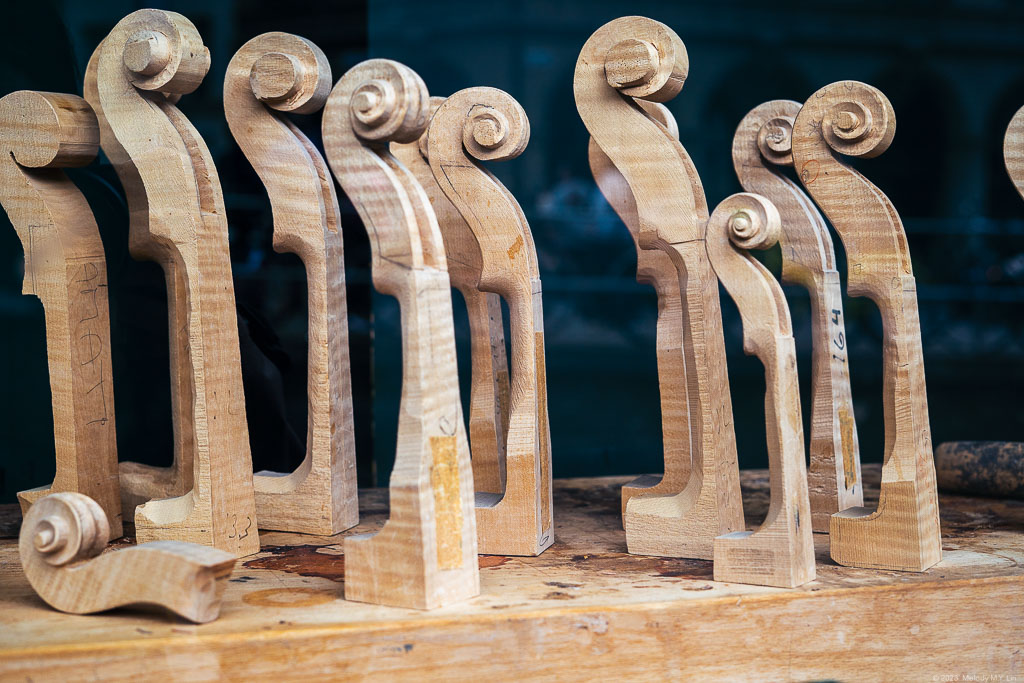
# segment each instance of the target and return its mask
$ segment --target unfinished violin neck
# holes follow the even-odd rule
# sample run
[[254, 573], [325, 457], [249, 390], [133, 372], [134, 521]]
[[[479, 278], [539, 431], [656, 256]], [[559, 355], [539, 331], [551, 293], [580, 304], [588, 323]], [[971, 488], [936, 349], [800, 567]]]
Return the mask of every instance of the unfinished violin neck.
[[388, 150], [388, 142], [408, 143], [417, 140], [427, 128], [430, 103], [424, 83], [411, 69], [390, 60], [368, 60], [350, 69], [334, 86], [323, 115], [324, 146], [335, 177], [358, 210], [370, 235], [372, 276], [376, 290], [398, 298], [402, 324], [403, 373], [396, 456], [390, 482], [390, 515], [382, 530], [371, 536], [348, 537], [345, 541], [345, 596], [351, 600], [426, 609], [478, 595], [479, 581], [471, 463], [459, 397], [450, 288], [443, 243], [433, 211], [416, 179]]
[[698, 175], [682, 145], [668, 134], [667, 129], [635, 106], [633, 98], [665, 103], [680, 91], [688, 69], [686, 50], [678, 36], [665, 25], [642, 17], [626, 17], [609, 22], [592, 35], [582, 49], [576, 68], [574, 86], [577, 108], [596, 145], [625, 180], [633, 197], [640, 227], [635, 238], [641, 249], [662, 251], [675, 267], [682, 296], [682, 369], [692, 465], [686, 486], [680, 492], [629, 498], [623, 517], [628, 549], [631, 553], [712, 559], [715, 536], [744, 529], [717, 282], [704, 246], [704, 229], [708, 214]]
[[479, 254], [475, 260], [481, 264], [478, 289], [500, 295], [509, 306], [511, 347], [511, 410], [505, 442], [506, 486], [501, 495], [477, 495], [477, 525], [480, 553], [509, 555], [539, 555], [554, 541], [551, 498], [551, 459], [547, 409], [541, 284], [533, 235], [521, 209], [509, 191], [479, 164], [483, 161], [498, 161], [518, 157], [529, 142], [529, 123], [524, 110], [510, 95], [498, 89], [478, 87], [459, 91], [443, 101], [431, 120], [428, 137], [428, 157], [435, 181], [471, 229]]
[[[505, 451], [510, 409], [510, 382], [500, 295], [480, 291], [478, 287], [482, 269], [480, 249], [476, 238], [463, 216], [442, 191], [434, 176], [427, 158], [427, 131], [417, 141], [408, 143], [391, 142], [390, 151], [414, 176], [425, 192], [437, 219], [443, 242], [452, 287], [459, 290], [465, 301], [470, 332], [471, 386], [469, 429], [473, 476], [476, 491], [503, 495], [506, 484], [506, 458]], [[446, 98], [431, 96], [431, 116]]]
[[793, 165], [792, 148], [793, 123], [802, 106], [798, 102], [775, 100], [759, 105], [743, 118], [734, 136], [732, 153], [734, 168], [745, 191], [762, 194], [777, 207], [782, 220], [780, 237], [783, 282], [803, 286], [810, 294], [812, 322], [812, 412], [810, 422], [810, 466], [808, 474], [812, 520], [814, 531], [828, 532], [831, 515], [846, 508], [863, 506], [863, 487], [861, 483], [859, 445], [851, 395], [847, 336], [840, 284], [832, 241], [824, 221], [817, 209], [801, 188], [783, 173], [782, 168]]
[[243, 557], [259, 549], [233, 287], [231, 276], [226, 219], [217, 172], [204, 141], [171, 101], [198, 88], [209, 68], [209, 54], [193, 24], [177, 13], [142, 9], [122, 19], [100, 46], [96, 77], [100, 107], [120, 150], [114, 152], [130, 159], [144, 186], [149, 212], [147, 226], [152, 241], [161, 243], [181, 276], [181, 293], [186, 294], [182, 329], [175, 332], [188, 338], [188, 353], [177, 359], [179, 372], [190, 374], [178, 387], [190, 387], [189, 419], [195, 443], [193, 487], [181, 497], [149, 501], [135, 511], [136, 536], [139, 541], [162, 539], [190, 541], [218, 548]]
[[127, 605], [140, 604], [159, 605], [193, 622], [204, 623], [218, 618], [222, 596], [235, 563], [235, 557], [227, 552], [194, 544], [171, 541], [158, 541], [102, 554], [109, 533], [107, 516], [95, 501], [81, 493], [55, 493], [38, 500], [25, 517], [19, 535], [19, 552], [23, 570], [31, 586], [46, 603], [58, 610], [75, 614], [89, 614]]
[[275, 251], [297, 253], [307, 272], [308, 309], [307, 446], [304, 462], [293, 473], [257, 473], [254, 478], [257, 517], [261, 528], [332, 536], [358, 523], [358, 509], [343, 250], [338, 202], [325, 161], [310, 140], [283, 115], [287, 112], [314, 113], [324, 106], [332, 84], [330, 68], [324, 53], [312, 43], [291, 33], [265, 33], [244, 44], [229, 63], [224, 87], [225, 115], [233, 135], [266, 187], [273, 211]]
[[106, 268], [103, 245], [89, 204], [60, 168], [84, 166], [95, 157], [99, 140], [96, 119], [88, 104], [78, 96], [21, 90], [0, 99], [0, 200], [22, 242], [25, 258], [23, 293], [36, 295], [42, 303], [45, 319], [47, 356], [53, 416], [56, 469], [53, 484], [17, 493], [24, 514], [42, 497], [55, 492], [80, 492], [94, 499], [111, 521], [105, 529], [111, 539], [123, 535], [118, 477]]
[[815, 579], [815, 557], [810, 517], [796, 359], [789, 309], [780, 285], [766, 268], [748, 253], [748, 249], [766, 249], [778, 243], [781, 230], [779, 213], [772, 203], [757, 194], [737, 194], [726, 199], [716, 208], [708, 223], [706, 240], [708, 254], [717, 276], [737, 305], [743, 324], [745, 353], [758, 357], [765, 369], [765, 413], [770, 476], [771, 500], [766, 518], [757, 530], [732, 532], [716, 538], [714, 544], [714, 580], [784, 587], [794, 587]]
[[82, 92], [96, 115], [100, 133], [100, 145], [118, 175], [124, 191], [129, 213], [129, 250], [133, 258], [157, 262], [163, 270], [167, 290], [169, 366], [173, 437], [173, 464], [168, 467], [154, 466], [132, 461], [120, 461], [119, 466], [122, 512], [126, 524], [133, 524], [136, 507], [152, 499], [175, 497], [185, 494], [192, 488], [193, 474], [192, 470], [195, 446], [192, 419], [192, 375], [184, 369], [189, 354], [188, 335], [178, 331], [186, 329], [187, 299], [182, 269], [176, 266], [172, 251], [149, 231], [149, 208], [145, 186], [137, 168], [131, 158], [117, 140], [104, 115], [99, 95], [98, 70], [102, 43], [94, 51], [87, 66]]
[[795, 168], [803, 186], [824, 212], [842, 240], [847, 256], [848, 294], [868, 297], [878, 305], [883, 323], [883, 403], [887, 437], [878, 509], [852, 507], [832, 515], [830, 530], [831, 556], [839, 564], [904, 571], [923, 571], [941, 560], [941, 540], [916, 291], [906, 234], [895, 208], [882, 192], [841, 160], [839, 156], [874, 157], [886, 150], [895, 134], [895, 115], [887, 98], [879, 90], [854, 80], [831, 84], [812, 95], [794, 120], [792, 151]]
[[[589, 163], [594, 179], [605, 198], [625, 225], [634, 241], [637, 252], [637, 281], [654, 287], [657, 297], [656, 349], [662, 421], [662, 438], [664, 450], [664, 467], [662, 475], [643, 475], [622, 487], [621, 504], [624, 514], [630, 498], [657, 495], [676, 495], [684, 489], [689, 477], [691, 462], [683, 345], [682, 299], [678, 272], [670, 257], [664, 251], [644, 249], [639, 244], [640, 224], [636, 201], [626, 180], [592, 137], [588, 149]], [[665, 105], [644, 100], [634, 100], [649, 116], [663, 126], [670, 137], [678, 140], [678, 128], [674, 118]]]

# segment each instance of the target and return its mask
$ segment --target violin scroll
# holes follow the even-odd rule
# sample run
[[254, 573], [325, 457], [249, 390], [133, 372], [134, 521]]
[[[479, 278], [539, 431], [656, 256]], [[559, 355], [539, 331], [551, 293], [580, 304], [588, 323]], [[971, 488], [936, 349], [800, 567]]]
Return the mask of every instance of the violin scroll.
[[346, 73], [344, 78], [350, 81], [355, 80], [360, 83], [352, 91], [349, 103], [349, 110], [352, 127], [358, 137], [370, 142], [380, 142], [393, 141], [403, 143], [415, 142], [427, 128], [431, 112], [430, 97], [425, 84], [415, 72], [400, 63], [389, 60], [375, 59], [361, 63]]
[[454, 94], [453, 98], [472, 98], [473, 103], [466, 117], [463, 130], [463, 143], [468, 155], [483, 161], [515, 159], [527, 148], [530, 137], [529, 121], [523, 107], [512, 97], [503, 91], [493, 88], [474, 88]]
[[606, 25], [616, 37], [625, 32], [626, 27], [636, 34], [632, 37], [622, 38], [607, 49], [604, 55], [604, 70], [607, 83], [624, 95], [655, 102], [666, 102], [678, 95], [687, 77], [689, 64], [686, 49], [680, 38], [665, 25], [638, 17], [625, 17]]
[[2, 144], [21, 166], [32, 168], [80, 167], [88, 164], [95, 158], [99, 144], [99, 131], [96, 117], [85, 100], [73, 95], [22, 90], [5, 96], [0, 103], [0, 117], [3, 121]]
[[821, 121], [821, 135], [832, 149], [847, 156], [866, 158], [876, 157], [886, 151], [894, 138], [896, 121], [893, 108], [887, 97], [875, 87], [854, 81], [845, 81], [820, 90], [811, 98], [824, 96], [826, 90], [833, 91], [840, 86], [847, 93], [825, 112]]
[[210, 54], [195, 26], [185, 17], [175, 12], [145, 9], [135, 12], [122, 19], [118, 26], [125, 25], [128, 36], [122, 47], [122, 61], [128, 79], [137, 89], [175, 95], [183, 95], [193, 92], [202, 82], [210, 68]]
[[253, 61], [249, 74], [250, 86], [255, 97], [269, 107], [278, 111], [305, 114], [314, 113], [324, 106], [332, 88], [331, 71], [326, 55], [314, 44], [293, 34], [274, 32], [259, 37], [267, 43], [267, 50]]
[[70, 492], [52, 494], [41, 499], [31, 507], [25, 518], [19, 544], [21, 554], [35, 553], [49, 565], [60, 567], [76, 561], [95, 557], [105, 548], [109, 535], [109, 524], [104, 511], [93, 499], [83, 494]]
[[777, 209], [773, 203], [759, 195], [748, 193], [738, 193], [724, 200], [720, 205], [720, 210], [731, 212], [726, 224], [730, 240], [737, 248], [745, 250], [756, 249], [762, 250], [770, 248], [779, 242], [781, 231], [781, 220]]

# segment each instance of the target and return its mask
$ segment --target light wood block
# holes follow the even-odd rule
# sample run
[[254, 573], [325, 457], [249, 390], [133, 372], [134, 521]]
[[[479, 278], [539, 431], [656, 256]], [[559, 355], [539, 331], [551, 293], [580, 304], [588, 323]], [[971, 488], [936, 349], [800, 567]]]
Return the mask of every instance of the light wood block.
[[755, 107], [741, 121], [734, 136], [732, 151], [733, 165], [744, 190], [765, 196], [776, 206], [782, 219], [780, 240], [782, 261], [781, 281], [805, 287], [810, 297], [812, 330], [810, 464], [807, 475], [814, 532], [828, 533], [831, 515], [846, 508], [863, 506], [859, 446], [852, 399], [848, 355], [849, 340], [846, 332], [841, 287], [832, 240], [820, 212], [799, 186], [782, 171], [782, 167], [792, 167], [792, 138], [793, 122], [801, 107], [799, 103], [786, 100], [773, 100]]
[[[105, 252], [93, 214], [83, 195], [60, 169], [88, 165], [95, 157], [99, 141], [96, 119], [88, 104], [78, 96], [19, 90], [0, 99], [0, 200], [22, 244], [26, 261], [22, 294], [38, 296], [44, 311], [56, 465], [53, 483], [17, 493], [24, 514], [41, 498], [54, 492], [80, 492], [93, 498], [109, 519], [110, 540], [123, 534], [118, 474]], [[33, 459], [35, 454], [20, 454]]]
[[692, 462], [687, 485], [680, 493], [631, 498], [622, 517], [631, 553], [711, 559], [715, 536], [743, 529], [735, 441], [717, 282], [704, 246], [704, 227], [709, 215], [699, 177], [682, 145], [633, 103], [635, 98], [665, 103], [679, 93], [689, 68], [685, 48], [678, 36], [664, 24], [641, 17], [624, 17], [605, 24], [588, 39], [577, 62], [573, 85], [578, 111], [593, 139], [625, 179], [634, 197], [641, 228], [636, 239], [642, 249], [659, 249], [671, 259], [677, 271], [683, 299], [683, 351]]
[[372, 278], [377, 291], [398, 298], [402, 328], [402, 388], [395, 462], [390, 479], [390, 515], [385, 527], [373, 535], [346, 538], [345, 596], [350, 600], [431, 610], [479, 594], [472, 471], [459, 394], [450, 288], [443, 242], [429, 200], [413, 175], [388, 150], [388, 142], [414, 142], [427, 128], [430, 102], [425, 84], [413, 71], [396, 61], [367, 60], [349, 70], [336, 84], [322, 114], [324, 145], [333, 174], [358, 211], [370, 237]]
[[[563, 679], [861, 680], [931, 679], [935, 676], [1021, 674], [1020, 642], [1024, 642], [1024, 510], [1018, 502], [940, 496], [946, 550], [943, 561], [928, 573], [896, 573], [838, 566], [828, 559], [828, 536], [815, 534], [818, 578], [796, 590], [713, 582], [711, 561], [629, 556], [620, 522], [620, 488], [630, 477], [554, 480], [556, 543], [537, 558], [480, 556], [481, 596], [431, 613], [342, 601], [345, 557], [340, 539], [264, 531], [263, 552], [238, 564], [224, 593], [220, 619], [201, 626], [170, 622], [164, 615], [122, 610], [82, 618], [53, 612], [36, 596], [20, 569], [14, 540], [0, 540], [0, 612], [5, 616], [0, 648], [0, 678], [9, 679], [91, 680], [236, 678], [250, 680], [284, 680], [300, 675], [322, 678], [371, 677], [393, 680]], [[768, 471], [743, 471], [746, 519], [761, 520], [769, 507]], [[361, 491], [361, 525], [346, 534], [377, 531], [386, 520], [386, 490]], [[866, 502], [876, 503], [880, 468], [867, 464], [863, 468]]]
[[326, 162], [311, 141], [282, 114], [286, 112], [313, 114], [324, 106], [333, 82], [326, 56], [315, 44], [292, 34], [275, 32], [259, 35], [242, 46], [229, 63], [224, 86], [225, 115], [233, 135], [264, 184], [273, 210], [275, 251], [296, 253], [306, 268], [308, 297], [307, 444], [304, 462], [292, 473], [259, 472], [254, 478], [258, 523], [261, 528], [331, 535], [358, 524], [357, 485], [342, 234], [338, 201]]
[[146, 226], [153, 242], [159, 242], [181, 275], [185, 302], [184, 329], [174, 332], [187, 337], [187, 353], [178, 359], [178, 371], [190, 373], [190, 381], [181, 382], [178, 389], [189, 386], [191, 432], [195, 440], [192, 489], [182, 496], [149, 501], [135, 510], [136, 538], [141, 542], [152, 540], [180, 540], [212, 546], [239, 556], [251, 555], [259, 549], [235, 306], [229, 254], [226, 216], [217, 172], [204, 141], [171, 100], [198, 88], [209, 68], [209, 53], [193, 24], [178, 13], [140, 9], [121, 20], [100, 46], [96, 77], [99, 107], [119, 146], [112, 158], [129, 158], [142, 183], [149, 212]]
[[896, 209], [882, 191], [840, 159], [839, 154], [864, 158], [876, 157], [887, 149], [895, 133], [895, 114], [887, 98], [874, 87], [854, 81], [841, 81], [813, 93], [794, 121], [792, 151], [795, 169], [805, 189], [824, 212], [842, 240], [846, 252], [849, 296], [866, 296], [879, 307], [883, 328], [883, 408], [885, 423], [884, 471], [879, 507], [852, 507], [832, 515], [830, 529], [832, 558], [840, 564], [905, 571], [924, 571], [941, 560], [941, 541], [916, 291], [907, 239]]

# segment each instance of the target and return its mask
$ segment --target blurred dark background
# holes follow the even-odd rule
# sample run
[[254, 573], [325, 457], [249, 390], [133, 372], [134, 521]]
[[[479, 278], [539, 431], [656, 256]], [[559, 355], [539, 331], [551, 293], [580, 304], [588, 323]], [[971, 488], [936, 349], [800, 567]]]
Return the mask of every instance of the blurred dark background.
[[[687, 46], [691, 72], [681, 95], [669, 104], [679, 123], [680, 136], [701, 174], [710, 206], [739, 189], [730, 158], [732, 134], [743, 114], [767, 99], [803, 100], [820, 87], [838, 79], [859, 79], [881, 88], [897, 111], [896, 139], [885, 155], [857, 166], [890, 196], [906, 224], [918, 284], [933, 439], [1024, 439], [1024, 415], [1015, 397], [1024, 376], [1024, 205], [1002, 168], [1002, 140], [1007, 124], [1024, 100], [1024, 6], [1007, 0], [826, 3], [805, 1], [639, 2], [414, 2], [407, 0], [184, 1], [158, 5], [185, 14], [196, 24], [212, 54], [212, 69], [201, 87], [178, 104], [204, 136], [217, 163], [228, 211], [244, 365], [270, 365], [283, 387], [285, 415], [272, 409], [274, 385], [246, 372], [246, 399], [256, 468], [287, 469], [305, 448], [306, 283], [299, 258], [271, 251], [271, 214], [263, 187], [230, 136], [222, 111], [223, 74], [234, 50], [259, 33], [275, 30], [297, 33], [317, 43], [329, 57], [336, 78], [366, 56], [396, 58], [418, 71], [434, 95], [483, 84], [503, 88], [521, 101], [531, 119], [532, 142], [519, 160], [489, 165], [517, 197], [531, 223], [539, 254], [545, 295], [548, 383], [555, 477], [660, 471], [661, 437], [654, 339], [656, 310], [654, 291], [635, 282], [635, 251], [628, 234], [596, 189], [587, 166], [587, 134], [576, 113], [571, 78], [580, 47], [597, 27], [622, 14], [648, 15], [675, 28]], [[164, 279], [156, 263], [134, 261], [127, 253], [127, 216], [122, 189], [103, 155], [98, 162], [70, 174], [90, 201], [104, 240], [108, 267], [119, 457], [169, 465], [172, 451]], [[37, 298], [21, 295], [23, 249], [4, 215], [0, 228], [0, 382], [6, 389], [0, 398], [0, 502], [14, 502], [16, 491], [52, 481], [54, 448], [42, 308]], [[360, 485], [384, 484], [392, 466], [401, 372], [397, 304], [371, 290], [367, 239], [358, 218], [342, 196]], [[39, 1], [7, 4], [0, 30], [0, 94], [23, 88], [81, 94], [83, 70], [93, 49], [119, 19], [145, 3]], [[853, 390], [863, 461], [880, 462], [883, 441], [880, 317], [870, 302], [846, 300]], [[740, 320], [728, 295], [722, 296], [740, 466], [766, 466], [762, 368], [742, 353]], [[786, 287], [795, 327], [805, 407], [809, 406], [810, 307], [803, 289]], [[453, 293], [463, 401], [468, 401], [468, 327], [461, 298]], [[319, 115], [292, 119], [319, 142]], [[764, 260], [778, 273], [778, 254], [768, 251]]]

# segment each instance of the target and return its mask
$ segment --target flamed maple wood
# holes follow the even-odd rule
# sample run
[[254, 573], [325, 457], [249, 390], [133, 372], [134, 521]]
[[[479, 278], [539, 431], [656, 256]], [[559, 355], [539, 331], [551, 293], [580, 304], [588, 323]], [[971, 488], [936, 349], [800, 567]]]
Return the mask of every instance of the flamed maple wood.
[[22, 244], [25, 257], [23, 293], [37, 296], [43, 306], [54, 431], [56, 470], [52, 484], [17, 493], [24, 514], [43, 497], [53, 492], [80, 492], [93, 498], [111, 522], [104, 532], [112, 539], [123, 535], [118, 476], [105, 252], [93, 214], [83, 195], [60, 169], [88, 165], [95, 157], [99, 140], [96, 119], [88, 104], [78, 96], [19, 90], [0, 99], [0, 200]]
[[327, 58], [317, 46], [297, 35], [275, 32], [259, 35], [242, 46], [229, 63], [224, 86], [224, 110], [232, 134], [265, 185], [273, 210], [275, 251], [296, 253], [306, 268], [308, 299], [307, 443], [305, 460], [293, 473], [259, 472], [254, 478], [257, 517], [260, 528], [326, 535], [336, 534], [358, 523], [358, 510], [343, 248], [338, 201], [326, 163], [311, 141], [282, 114], [286, 112], [314, 113], [324, 106], [333, 83]]
[[63, 612], [88, 614], [126, 605], [145, 603], [160, 605], [194, 622], [202, 623], [214, 620], [219, 615], [221, 600], [236, 558], [227, 552], [195, 544], [176, 541], [157, 541], [102, 554], [109, 532], [108, 520], [102, 508], [92, 499], [80, 492], [50, 494], [39, 500], [24, 518], [19, 539], [19, 552], [22, 568], [31, 586], [47, 604]]
[[411, 69], [394, 61], [375, 59], [354, 66], [336, 83], [322, 115], [324, 145], [333, 174], [360, 214], [370, 238], [372, 278], [377, 291], [398, 298], [402, 326], [403, 372], [396, 455], [390, 481], [390, 517], [381, 530], [372, 535], [345, 538], [345, 597], [351, 600], [425, 609], [441, 606], [480, 594], [471, 464], [458, 387], [450, 286], [442, 238], [427, 196], [412, 174], [388, 150], [388, 143], [417, 141], [428, 125], [430, 99], [423, 81]]
[[[623, 514], [630, 498], [654, 495], [676, 495], [684, 490], [689, 476], [691, 460], [686, 398], [687, 394], [683, 344], [682, 302], [678, 274], [670, 257], [664, 251], [643, 249], [638, 242], [640, 222], [635, 199], [627, 182], [592, 137], [589, 142], [588, 155], [592, 174], [603, 195], [629, 230], [637, 249], [637, 281], [650, 285], [656, 290], [658, 310], [656, 332], [657, 361], [661, 408], [664, 467], [662, 475], [642, 475], [624, 486], [621, 493]], [[678, 139], [678, 125], [666, 106], [637, 98], [634, 102], [655, 121], [663, 126], [671, 138]]]
[[508, 94], [495, 88], [479, 87], [458, 91], [442, 102], [432, 118], [427, 138], [428, 158], [436, 182], [470, 227], [480, 263], [478, 289], [500, 295], [509, 306], [511, 346], [511, 385], [509, 421], [505, 437], [506, 485], [503, 495], [479, 494], [476, 501], [478, 544], [481, 553], [508, 555], [539, 555], [555, 541], [551, 505], [551, 457], [548, 421], [541, 282], [536, 250], [529, 225], [515, 197], [479, 162], [512, 159], [524, 152], [529, 140], [529, 121], [523, 108]]
[[755, 531], [737, 531], [717, 537], [714, 542], [714, 580], [793, 588], [815, 579], [815, 558], [808, 493], [795, 347], [789, 309], [780, 285], [765, 266], [751, 256], [747, 250], [769, 248], [778, 242], [781, 230], [779, 210], [761, 195], [740, 193], [723, 200], [713, 212], [707, 225], [706, 240], [708, 255], [717, 276], [736, 303], [742, 319], [744, 351], [759, 358], [765, 369], [765, 408], [771, 501], [764, 522]]
[[[443, 241], [451, 284], [462, 295], [466, 305], [470, 331], [471, 379], [470, 415], [468, 423], [474, 483], [477, 491], [502, 495], [505, 491], [506, 475], [505, 445], [509, 419], [510, 382], [500, 297], [496, 294], [480, 291], [478, 287], [482, 266], [479, 248], [467, 222], [441, 190], [426, 158], [428, 132], [424, 132], [417, 141], [406, 143], [391, 142], [390, 148], [393, 155], [411, 171], [425, 192], [436, 216]], [[430, 97], [431, 116], [446, 98]]]
[[818, 210], [802, 189], [782, 172], [781, 167], [792, 166], [792, 138], [793, 122], [801, 107], [800, 103], [784, 100], [773, 100], [757, 106], [743, 118], [734, 135], [732, 157], [738, 179], [746, 191], [763, 195], [776, 206], [782, 218], [781, 237], [782, 281], [803, 286], [810, 295], [812, 323], [812, 411], [810, 423], [810, 466], [807, 474], [814, 531], [828, 532], [832, 513], [851, 507], [863, 506], [863, 488], [861, 484], [859, 446], [850, 387], [848, 346], [839, 275], [836, 269], [833, 244], [825, 223]]
[[848, 266], [848, 294], [867, 297], [878, 305], [883, 323], [883, 406], [885, 422], [885, 446], [880, 497], [877, 509], [852, 507], [831, 516], [831, 556], [839, 564], [904, 571], [924, 571], [941, 560], [941, 543], [916, 289], [906, 236], [895, 208], [882, 191], [840, 159], [840, 154], [867, 159], [886, 151], [895, 134], [895, 114], [887, 98], [874, 87], [854, 81], [841, 81], [824, 87], [812, 95], [797, 114], [793, 129], [792, 154], [795, 168], [807, 192], [823, 210], [844, 243]]
[[677, 35], [664, 24], [642, 17], [623, 17], [608, 23], [593, 34], [583, 47], [575, 70], [574, 89], [578, 111], [595, 142], [626, 180], [636, 203], [639, 225], [636, 241], [642, 249], [659, 249], [667, 254], [676, 268], [683, 297], [683, 352], [692, 463], [686, 487], [679, 493], [630, 498], [623, 519], [630, 553], [711, 559], [715, 536], [743, 529], [734, 431], [726, 366], [717, 280], [708, 261], [703, 233], [708, 214], [700, 180], [683, 146], [635, 105], [633, 97], [662, 103], [673, 98], [681, 89], [688, 67], [685, 48]]
[[190, 411], [188, 415], [194, 440], [193, 485], [183, 496], [149, 501], [135, 511], [136, 538], [140, 541], [165, 539], [192, 541], [244, 556], [259, 550], [245, 407], [241, 376], [237, 326], [223, 198], [213, 160], [199, 134], [168, 97], [191, 93], [202, 81], [209, 69], [209, 54], [193, 24], [177, 13], [142, 9], [123, 18], [102, 43], [99, 52], [96, 79], [100, 108], [119, 147], [112, 158], [129, 159], [139, 178], [149, 211], [145, 229], [180, 273], [185, 296], [184, 319], [188, 340], [185, 357], [178, 357], [178, 371], [190, 373], [191, 381], [177, 384], [189, 387]]
[[[138, 169], [118, 141], [106, 120], [100, 100], [97, 79], [102, 42], [94, 51], [88, 63], [82, 93], [96, 115], [99, 126], [100, 145], [117, 173], [126, 197], [129, 213], [129, 251], [133, 258], [157, 262], [163, 270], [167, 292], [170, 380], [173, 438], [173, 461], [170, 467], [153, 466], [131, 461], [120, 461], [119, 466], [122, 512], [126, 524], [134, 525], [135, 509], [150, 500], [185, 495], [192, 487], [195, 438], [191, 414], [192, 390], [192, 376], [185, 365], [188, 361], [187, 298], [182, 270], [177, 267], [172, 251], [149, 231], [149, 205], [144, 185]], [[171, 102], [178, 100], [178, 94], [165, 94]]]

